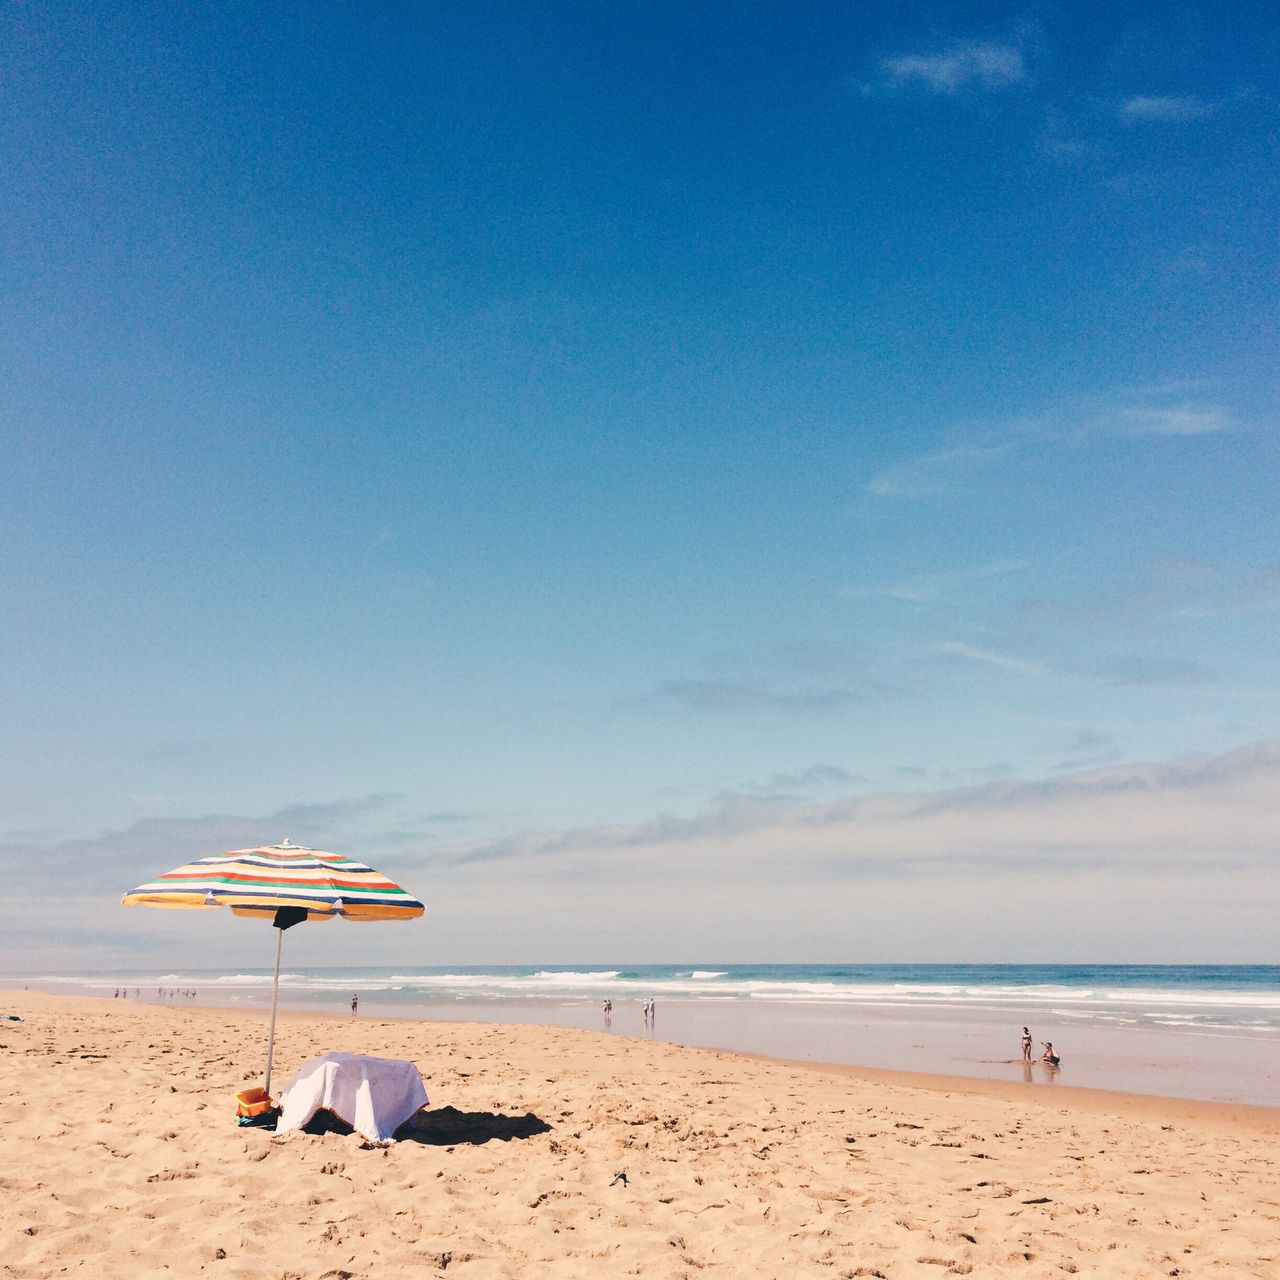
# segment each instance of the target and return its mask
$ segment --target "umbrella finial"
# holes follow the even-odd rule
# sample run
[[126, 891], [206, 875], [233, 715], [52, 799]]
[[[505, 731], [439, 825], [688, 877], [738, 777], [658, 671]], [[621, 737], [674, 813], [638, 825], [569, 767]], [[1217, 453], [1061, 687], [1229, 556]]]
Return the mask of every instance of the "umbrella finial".
[[280, 843], [277, 847], [282, 848], [286, 848], [290, 847], [290, 841], [288, 837], [285, 837]]

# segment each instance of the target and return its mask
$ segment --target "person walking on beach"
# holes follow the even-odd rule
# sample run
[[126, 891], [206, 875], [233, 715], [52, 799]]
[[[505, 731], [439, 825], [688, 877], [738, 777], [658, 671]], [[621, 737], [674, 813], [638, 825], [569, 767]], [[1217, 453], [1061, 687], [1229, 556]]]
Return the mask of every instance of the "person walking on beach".
[[1022, 1030], [1021, 1047], [1023, 1061], [1030, 1062], [1032, 1058], [1032, 1037], [1029, 1031], [1028, 1027], [1024, 1026]]
[[358, 1005], [358, 994], [353, 994], [351, 1001], [351, 1012], [353, 1017], [357, 1015]]

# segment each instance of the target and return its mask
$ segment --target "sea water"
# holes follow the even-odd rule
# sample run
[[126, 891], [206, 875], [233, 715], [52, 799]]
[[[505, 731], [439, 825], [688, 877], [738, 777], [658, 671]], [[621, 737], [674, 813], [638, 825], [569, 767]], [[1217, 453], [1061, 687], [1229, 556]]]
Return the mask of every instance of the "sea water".
[[[351, 997], [358, 994], [360, 1016], [551, 1023], [798, 1059], [1049, 1084], [1054, 1083], [1280, 1106], [1280, 966], [1026, 965], [739, 965], [738, 964], [291, 968], [280, 977], [280, 1004], [285, 1009], [348, 1013]], [[163, 1001], [186, 1000], [232, 1006], [266, 1005], [273, 980], [270, 969], [188, 970], [27, 975], [21, 981], [48, 989]], [[1038, 1058], [1043, 1041], [1052, 1041], [1064, 1061], [1060, 1073], [1022, 1066], [1018, 1048], [1022, 1025], [1031, 1026]], [[652, 1024], [641, 1017], [641, 1003], [651, 999], [658, 1010]]]
[[[702, 965], [411, 967], [299, 968], [280, 974], [282, 1007], [332, 1007], [356, 991], [366, 1006], [439, 1015], [452, 1004], [633, 1000], [813, 1004], [853, 1008], [879, 1007], [953, 1009], [983, 1007], [1031, 1017], [1048, 1012], [1092, 1022], [1220, 1028], [1246, 1027], [1280, 1033], [1280, 966], [1024, 965]], [[227, 1002], [254, 1002], [271, 986], [271, 970], [250, 968], [235, 972], [199, 969], [39, 975], [37, 985], [103, 992], [122, 986], [149, 995], [166, 988], [195, 989], [204, 996], [220, 995]]]

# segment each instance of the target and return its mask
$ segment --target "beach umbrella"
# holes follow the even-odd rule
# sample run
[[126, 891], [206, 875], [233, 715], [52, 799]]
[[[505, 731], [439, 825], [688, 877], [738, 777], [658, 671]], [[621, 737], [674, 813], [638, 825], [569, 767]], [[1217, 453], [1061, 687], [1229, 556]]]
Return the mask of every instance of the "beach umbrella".
[[358, 922], [414, 919], [424, 914], [424, 904], [374, 869], [350, 857], [293, 845], [287, 839], [277, 845], [237, 850], [203, 858], [168, 872], [122, 895], [122, 904], [177, 909], [200, 909], [227, 906], [237, 915], [268, 920], [277, 930], [270, 1024], [264, 1091], [270, 1093], [283, 931], [305, 921], [326, 921], [338, 916]]

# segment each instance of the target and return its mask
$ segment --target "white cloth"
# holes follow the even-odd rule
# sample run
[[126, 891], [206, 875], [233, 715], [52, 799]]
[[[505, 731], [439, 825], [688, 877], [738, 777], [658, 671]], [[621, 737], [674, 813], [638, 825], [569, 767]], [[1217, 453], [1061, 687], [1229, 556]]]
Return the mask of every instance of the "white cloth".
[[330, 1110], [368, 1140], [385, 1141], [428, 1100], [417, 1066], [410, 1062], [332, 1051], [306, 1062], [286, 1087], [281, 1097], [281, 1113], [276, 1132], [286, 1132], [303, 1128], [321, 1108]]

